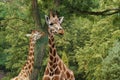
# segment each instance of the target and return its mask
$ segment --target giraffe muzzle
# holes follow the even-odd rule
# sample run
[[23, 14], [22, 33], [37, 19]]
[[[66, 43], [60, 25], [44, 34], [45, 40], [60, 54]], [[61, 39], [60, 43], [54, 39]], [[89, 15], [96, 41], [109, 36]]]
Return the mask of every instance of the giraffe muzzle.
[[64, 30], [60, 29], [58, 32], [58, 34], [63, 35], [64, 34]]

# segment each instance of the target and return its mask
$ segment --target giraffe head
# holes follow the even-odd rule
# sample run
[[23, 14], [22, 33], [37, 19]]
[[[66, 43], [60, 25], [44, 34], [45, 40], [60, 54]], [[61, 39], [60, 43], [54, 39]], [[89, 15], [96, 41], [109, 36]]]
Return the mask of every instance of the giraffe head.
[[26, 36], [33, 38], [34, 42], [35, 41], [41, 38], [41, 36], [43, 36], [45, 34], [39, 31], [35, 30], [34, 31], [33, 30], [31, 34], [26, 34]]
[[62, 27], [61, 28], [61, 24], [62, 22], [64, 17], [60, 17], [58, 18], [55, 12], [53, 15], [53, 12], [50, 12], [50, 16], [49, 17], [46, 15], [45, 14], [45, 19], [48, 26], [48, 29], [54, 34], [59, 34], [63, 35], [64, 33], [64, 31]]

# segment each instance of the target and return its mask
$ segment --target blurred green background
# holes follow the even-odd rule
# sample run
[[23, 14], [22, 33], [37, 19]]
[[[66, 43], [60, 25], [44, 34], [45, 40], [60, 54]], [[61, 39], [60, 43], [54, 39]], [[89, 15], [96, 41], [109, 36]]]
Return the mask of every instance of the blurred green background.
[[[64, 62], [70, 69], [74, 71], [75, 76], [76, 80], [120, 80], [120, 0], [38, 0], [38, 4], [39, 12], [40, 17], [42, 26], [44, 26], [45, 23], [44, 16], [49, 14], [49, 10], [52, 9], [56, 9], [59, 14], [59, 16], [64, 16], [64, 21], [62, 24], [63, 29], [64, 27], [65, 33], [63, 36], [56, 35], [55, 38], [58, 53]], [[0, 71], [3, 70], [1, 71], [5, 73], [4, 79], [3, 77], [2, 80], [10, 80], [10, 79], [18, 74], [25, 62], [27, 57], [28, 53], [29, 38], [25, 37], [25, 33], [26, 34], [31, 32], [31, 30], [38, 29], [33, 18], [32, 11], [32, 0], [0, 0]], [[42, 78], [46, 64], [47, 64], [48, 54], [48, 48], [46, 44], [46, 49], [45, 53], [39, 73], [38, 79], [34, 79], [37, 80], [42, 80]], [[118, 11], [115, 14], [114, 11]], [[105, 9], [107, 12], [104, 13]]]

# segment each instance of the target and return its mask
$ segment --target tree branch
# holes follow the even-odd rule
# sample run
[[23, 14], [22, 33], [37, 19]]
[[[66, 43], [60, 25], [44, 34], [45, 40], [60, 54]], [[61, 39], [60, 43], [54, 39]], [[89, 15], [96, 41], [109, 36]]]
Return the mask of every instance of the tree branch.
[[13, 18], [5, 18], [3, 19], [6, 23], [7, 22], [11, 20], [15, 20], [13, 19], [19, 20], [25, 23], [30, 24], [30, 22], [24, 19], [16, 17], [11, 17]]
[[78, 9], [77, 9], [73, 7], [70, 8], [72, 8], [70, 12], [74, 13], [83, 14], [94, 15], [99, 16], [100, 15], [104, 16], [111, 15], [118, 13], [120, 13], [120, 8], [111, 9], [107, 9], [102, 11], [93, 12], [95, 11], [85, 11]]

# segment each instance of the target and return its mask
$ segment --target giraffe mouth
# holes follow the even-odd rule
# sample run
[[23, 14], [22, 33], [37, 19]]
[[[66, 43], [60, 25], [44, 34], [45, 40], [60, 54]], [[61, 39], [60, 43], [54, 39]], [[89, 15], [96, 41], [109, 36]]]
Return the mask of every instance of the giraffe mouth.
[[58, 34], [63, 35], [64, 34], [64, 30], [60, 30], [59, 29]]

